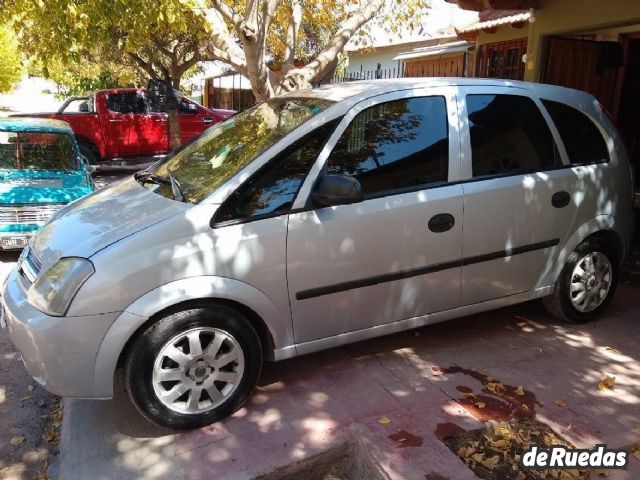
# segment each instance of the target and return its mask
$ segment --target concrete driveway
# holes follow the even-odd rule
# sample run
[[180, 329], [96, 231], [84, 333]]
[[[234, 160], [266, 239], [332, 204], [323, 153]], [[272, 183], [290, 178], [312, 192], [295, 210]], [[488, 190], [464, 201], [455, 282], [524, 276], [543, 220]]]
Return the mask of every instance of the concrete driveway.
[[[529, 409], [534, 416], [578, 447], [589, 448], [604, 442], [611, 448], [630, 447], [640, 441], [640, 285], [623, 282], [608, 313], [599, 321], [583, 326], [564, 325], [549, 316], [537, 302], [470, 317], [265, 366], [258, 388], [248, 405], [227, 421], [200, 430], [176, 434], [156, 428], [141, 419], [129, 402], [119, 379], [114, 401], [66, 400], [62, 435], [61, 479], [187, 479], [192, 480], [253, 478], [269, 473], [268, 478], [309, 478], [319, 472], [318, 465], [335, 464], [343, 469], [333, 477], [318, 474], [313, 478], [372, 478], [373, 472], [381, 478], [426, 479], [477, 478], [441, 440], [449, 434], [482, 428], [487, 422], [514, 419], [515, 406]], [[490, 377], [512, 389], [522, 385], [524, 392], [517, 402], [488, 391], [481, 380]], [[633, 457], [627, 470], [607, 471], [608, 478], [640, 479], [640, 462]], [[605, 375], [615, 375], [615, 388], [602, 392], [596, 387]], [[468, 392], [475, 392], [482, 401], [482, 409], [468, 399]]]

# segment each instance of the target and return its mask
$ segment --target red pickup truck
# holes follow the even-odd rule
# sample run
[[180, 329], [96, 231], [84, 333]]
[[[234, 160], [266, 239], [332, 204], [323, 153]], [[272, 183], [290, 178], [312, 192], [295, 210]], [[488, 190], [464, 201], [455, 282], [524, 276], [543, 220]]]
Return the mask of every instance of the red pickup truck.
[[[144, 90], [129, 88], [123, 89], [100, 90], [85, 97], [72, 97], [66, 100], [58, 111], [54, 113], [25, 114], [24, 116], [58, 119], [70, 124], [78, 142], [81, 152], [91, 164], [107, 163], [112, 160], [130, 157], [151, 157], [167, 153], [170, 149], [168, 126], [168, 116], [165, 112], [154, 112]], [[189, 141], [211, 126], [231, 116], [235, 112], [228, 110], [216, 110], [208, 109], [184, 97], [180, 100], [179, 111], [182, 144]]]

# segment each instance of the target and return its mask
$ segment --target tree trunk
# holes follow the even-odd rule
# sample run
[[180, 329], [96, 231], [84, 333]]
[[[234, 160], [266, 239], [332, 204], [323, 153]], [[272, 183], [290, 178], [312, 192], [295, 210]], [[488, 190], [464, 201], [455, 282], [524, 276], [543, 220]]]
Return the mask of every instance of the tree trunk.
[[[171, 150], [176, 150], [181, 144], [181, 130], [179, 118], [179, 103], [169, 102], [169, 107], [167, 110], [168, 122], [169, 145]], [[172, 87], [177, 90], [180, 84], [180, 78], [173, 78], [171, 81]]]

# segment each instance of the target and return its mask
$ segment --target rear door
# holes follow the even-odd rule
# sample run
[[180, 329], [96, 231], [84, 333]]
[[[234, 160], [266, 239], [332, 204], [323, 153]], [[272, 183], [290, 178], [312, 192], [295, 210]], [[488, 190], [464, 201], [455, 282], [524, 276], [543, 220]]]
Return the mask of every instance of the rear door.
[[459, 105], [462, 121], [463, 178], [464, 200], [464, 225], [461, 305], [467, 305], [507, 296], [545, 286], [559, 250], [573, 223], [583, 194], [579, 175], [568, 163], [563, 145], [559, 145], [557, 132], [538, 99], [529, 95], [528, 91], [514, 88], [484, 87], [466, 87], [460, 89]]
[[[459, 147], [455, 109], [455, 90], [450, 88], [400, 91], [366, 100], [351, 110], [334, 133], [304, 185], [294, 207], [301, 211], [290, 214], [287, 241], [287, 273], [295, 339], [300, 352], [314, 350], [304, 343], [357, 331], [458, 307], [460, 292], [460, 262], [462, 242], [462, 186], [454, 183], [459, 179]], [[306, 201], [319, 175], [327, 173], [353, 176], [361, 183], [365, 198], [361, 203], [321, 208], [316, 208]]]
[[168, 135], [167, 114], [159, 112], [151, 112], [149, 108], [143, 91], [123, 91], [125, 92], [109, 93], [107, 97], [107, 104], [109, 112], [107, 118], [108, 135], [114, 147], [114, 156], [145, 156], [159, 154], [168, 151]]

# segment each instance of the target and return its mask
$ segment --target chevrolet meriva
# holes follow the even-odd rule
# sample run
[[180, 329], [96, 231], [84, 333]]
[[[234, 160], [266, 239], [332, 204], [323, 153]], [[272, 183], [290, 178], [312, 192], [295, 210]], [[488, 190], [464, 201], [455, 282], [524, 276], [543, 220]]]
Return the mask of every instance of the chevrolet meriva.
[[598, 102], [586, 93], [548, 85], [480, 79], [407, 79], [348, 83], [292, 93], [263, 102], [223, 122], [146, 171], [66, 206], [34, 237], [2, 288], [3, 320], [31, 375], [48, 390], [60, 395], [90, 398], [111, 398], [115, 368], [122, 366], [130, 397], [140, 412], [154, 423], [172, 428], [193, 428], [217, 421], [236, 411], [250, 397], [264, 361], [282, 359], [537, 298], [558, 318], [581, 323], [600, 315], [614, 296], [620, 263], [629, 247], [633, 223], [633, 186], [629, 162], [620, 137]]

